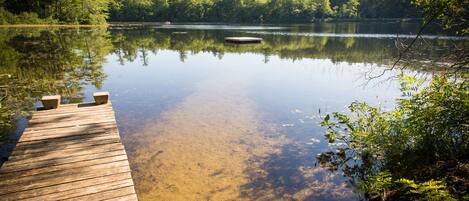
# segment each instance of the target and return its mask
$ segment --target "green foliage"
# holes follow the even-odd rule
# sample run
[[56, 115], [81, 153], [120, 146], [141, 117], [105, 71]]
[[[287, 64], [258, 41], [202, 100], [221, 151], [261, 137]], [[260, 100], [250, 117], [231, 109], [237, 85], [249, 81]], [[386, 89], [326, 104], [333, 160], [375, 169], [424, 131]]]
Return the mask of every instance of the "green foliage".
[[[165, 21], [169, 20], [173, 21], [196, 22], [204, 21], [223, 22], [310, 22], [313, 20], [329, 18], [361, 18], [380, 17], [384, 18], [388, 17], [418, 17], [418, 14], [409, 0], [401, 0], [398, 4], [393, 0], [367, 1], [367, 0], [253, 0], [248, 1], [242, 0], [138, 0], [126, 1], [122, 0], [120, 9], [113, 9], [111, 13], [111, 21], [130, 21], [134, 20], [151, 21]], [[361, 5], [361, 1], [365, 1], [365, 4]], [[394, 12], [397, 9], [402, 12]]]
[[54, 3], [47, 6], [47, 12], [53, 13], [53, 18], [65, 23], [84, 24], [101, 24], [106, 23], [108, 7], [110, 2], [109, 0], [68, 0], [66, 1], [62, 1], [59, 3]]
[[412, 17], [410, 18], [420, 17], [418, 10], [413, 5], [411, 0], [391, 0], [393, 1], [385, 0], [360, 0], [360, 4], [358, 10], [360, 18], [407, 18]]
[[387, 195], [387, 191], [393, 187], [393, 181], [391, 173], [384, 171], [386, 172], [380, 172], [379, 174], [370, 176], [363, 180], [359, 182], [358, 182], [357, 186], [360, 191], [364, 192], [368, 192], [368, 196], [371, 198], [378, 198], [376, 197], [385, 198]]
[[[31, 0], [27, 1], [20, 0], [0, 1], [0, 24], [17, 24], [21, 23], [40, 24], [60, 23], [69, 24], [104, 24], [109, 14], [112, 21], [171, 21], [198, 22], [202, 21], [223, 22], [309, 22], [313, 20], [331, 18], [374, 18], [419, 17], [409, 0], [401, 0], [397, 3], [393, 0], [263, 0], [135, 0], [69, 0], [51, 1]], [[423, 0], [417, 0], [416, 5], [421, 5]], [[398, 9], [402, 12], [393, 12]]]
[[343, 4], [338, 7], [335, 7], [337, 17], [348, 18], [357, 18], [359, 15], [358, 11], [360, 2], [358, 1], [360, 0], [349, 0], [349, 1]]
[[[359, 187], [371, 197], [378, 195], [382, 198], [388, 197], [392, 193], [397, 197], [401, 191], [416, 194], [415, 199], [425, 200], [429, 197], [433, 197], [437, 200], [445, 200], [452, 199], [442, 181], [449, 183], [453, 194], [460, 197], [468, 192], [468, 185], [455, 182], [461, 179], [461, 167], [469, 163], [469, 123], [467, 118], [469, 114], [469, 82], [435, 75], [430, 83], [406, 75], [401, 78], [403, 96], [397, 102], [397, 107], [391, 111], [384, 111], [379, 107], [373, 107], [361, 102], [354, 102], [349, 106], [350, 114], [335, 113], [331, 116], [327, 114], [321, 125], [327, 129], [325, 136], [331, 143], [339, 142], [347, 145], [337, 150], [321, 154], [318, 158], [321, 164], [328, 167], [332, 170], [343, 169], [345, 174], [355, 180]], [[408, 186], [400, 186], [396, 184], [411, 180], [421, 183], [417, 185], [409, 182], [404, 183]]]
[[111, 5], [115, 6], [117, 5], [114, 0], [70, 0], [50, 1], [32, 0], [28, 1], [18, 0], [10, 0], [0, 4], [0, 24], [54, 24], [58, 23], [73, 24], [101, 24], [105, 23], [108, 16], [108, 12]]
[[469, 14], [469, 0], [413, 0], [413, 3], [422, 8], [424, 12], [425, 19], [428, 21], [435, 19], [437, 19], [441, 21], [444, 28], [449, 29], [455, 30], [459, 34], [469, 34], [469, 23], [467, 17]]
[[0, 7], [0, 24], [52, 24], [57, 23], [57, 21], [50, 18], [44, 19], [39, 18], [38, 14], [36, 13], [27, 12], [23, 12], [17, 15], [7, 11], [2, 7]]
[[400, 179], [395, 183], [401, 184], [403, 188], [409, 189], [406, 193], [407, 196], [414, 198], [414, 200], [427, 201], [429, 200], [434, 201], [442, 200], [440, 201], [456, 201], [456, 199], [451, 196], [446, 189], [447, 189], [446, 185], [441, 181], [436, 181], [432, 180], [424, 182], [420, 184], [416, 184], [413, 180], [404, 179]]
[[145, 18], [149, 15], [151, 15], [155, 12], [152, 10], [156, 8], [155, 3], [161, 3], [162, 6], [164, 6], [164, 2], [162, 1], [155, 2], [151, 0], [130, 0], [126, 1], [118, 1], [117, 6], [112, 7], [111, 11], [116, 15], [113, 17], [121, 18], [124, 16], [128, 17], [129, 20], [145, 20]]

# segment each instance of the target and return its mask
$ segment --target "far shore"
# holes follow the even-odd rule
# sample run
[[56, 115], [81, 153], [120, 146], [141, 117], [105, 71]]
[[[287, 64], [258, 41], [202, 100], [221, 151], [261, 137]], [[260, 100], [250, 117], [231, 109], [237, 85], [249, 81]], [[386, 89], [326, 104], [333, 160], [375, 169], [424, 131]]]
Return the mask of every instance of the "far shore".
[[146, 22], [131, 21], [127, 22], [115, 21], [111, 21], [105, 24], [10, 24], [0, 25], [0, 28], [12, 28], [35, 27], [98, 27], [121, 26], [134, 26], [157, 25], [161, 25], [170, 23], [181, 24], [189, 23], [192, 24], [236, 24], [245, 25], [254, 24], [258, 25], [260, 24], [264, 25], [281, 24], [306, 24], [322, 22], [387, 22], [391, 21], [398, 22], [405, 22], [420, 21], [423, 19], [417, 18], [373, 18], [351, 19], [340, 19], [328, 18], [326, 19], [317, 20], [310, 22], [293, 22], [289, 23], [281, 22], [276, 23], [272, 22], [230, 22], [232, 23], [226, 22], [168, 22], [170, 21], [164, 22], [150, 22], [146, 21]]
[[110, 25], [111, 24], [97, 24], [93, 25], [77, 24], [9, 24], [7, 25], [0, 25], [0, 28], [14, 28], [33, 27], [106, 27]]

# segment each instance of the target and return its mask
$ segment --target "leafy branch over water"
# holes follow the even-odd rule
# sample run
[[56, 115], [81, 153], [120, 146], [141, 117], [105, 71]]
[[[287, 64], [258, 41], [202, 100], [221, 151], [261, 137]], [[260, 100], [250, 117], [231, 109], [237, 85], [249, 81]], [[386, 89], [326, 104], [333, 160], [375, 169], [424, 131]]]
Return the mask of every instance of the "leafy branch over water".
[[[467, 176], [463, 176], [469, 171], [468, 159], [469, 149], [469, 126], [467, 118], [469, 111], [469, 82], [465, 81], [452, 80], [446, 77], [435, 76], [428, 86], [423, 86], [424, 82], [409, 76], [401, 77], [403, 95], [398, 101], [397, 106], [394, 110], [386, 112], [379, 107], [373, 107], [361, 102], [354, 102], [349, 107], [351, 114], [336, 113], [326, 115], [321, 124], [327, 129], [326, 136], [330, 143], [342, 143], [347, 145], [322, 154], [317, 157], [320, 163], [332, 170], [343, 169], [345, 175], [351, 178], [352, 182], [361, 190], [367, 193], [367, 198], [398, 199], [420, 198], [435, 194], [445, 194], [446, 188], [434, 186], [432, 180], [441, 180], [448, 184], [452, 193], [461, 198], [467, 191], [468, 185], [463, 183]], [[424, 188], [421, 194], [411, 191], [417, 188]], [[445, 183], [437, 182], [441, 186]], [[445, 198], [451, 198], [448, 194]]]

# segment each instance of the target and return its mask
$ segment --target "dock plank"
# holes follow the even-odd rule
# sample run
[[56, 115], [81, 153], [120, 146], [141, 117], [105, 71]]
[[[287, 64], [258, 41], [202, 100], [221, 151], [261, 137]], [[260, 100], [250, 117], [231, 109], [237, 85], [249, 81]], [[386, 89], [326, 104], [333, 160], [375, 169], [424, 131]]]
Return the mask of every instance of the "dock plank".
[[90, 186], [98, 185], [109, 182], [125, 180], [131, 178], [130, 172], [119, 173], [110, 175], [83, 180], [57, 185], [40, 188], [12, 193], [7, 194], [2, 196], [2, 199], [7, 200], [16, 200], [32, 198], [36, 198], [40, 196], [57, 194], [63, 192], [77, 190]]
[[138, 200], [136, 196], [134, 195], [136, 194], [131, 194], [124, 196], [115, 198], [107, 199], [103, 200], [106, 201], [136, 201]]
[[15, 162], [24, 163], [28, 163], [41, 161], [46, 160], [54, 160], [67, 157], [74, 156], [86, 155], [96, 153], [100, 153], [117, 150], [121, 150], [120, 143], [115, 143], [111, 144], [107, 144], [99, 146], [92, 146], [84, 148], [76, 148], [64, 150], [53, 150], [45, 153], [39, 152], [41, 153], [36, 153], [20, 155], [10, 156], [10, 157], [5, 165], [6, 166], [10, 165], [7, 163], [17, 163]]
[[90, 160], [90, 158], [94, 158], [96, 159], [108, 157], [121, 155], [125, 155], [126, 154], [124, 150], [118, 150], [116, 151], [112, 151], [108, 152], [91, 154], [78, 156], [70, 157], [59, 159], [51, 160], [47, 160], [34, 163], [19, 163], [14, 165], [6, 166], [5, 166], [0, 169], [0, 173], [8, 173], [20, 171], [46, 167], [59, 165], [79, 162], [83, 161]]
[[103, 118], [91, 118], [82, 120], [70, 121], [63, 122], [57, 123], [51, 123], [35, 125], [31, 125], [29, 126], [34, 126], [34, 130], [44, 130], [56, 128], [76, 127], [77, 126], [87, 125], [88, 124], [93, 125], [101, 123], [111, 122], [115, 122], [115, 119], [112, 117], [107, 117]]
[[97, 134], [102, 133], [106, 133], [111, 132], [117, 129], [115, 122], [105, 123], [96, 125], [86, 126], [80, 126], [64, 128], [51, 129], [47, 130], [37, 131], [25, 131], [19, 141], [20, 142], [39, 140], [54, 138], [71, 136], [78, 135]]
[[29, 190], [62, 184], [77, 181], [85, 180], [93, 178], [102, 177], [119, 173], [127, 172], [131, 171], [128, 165], [112, 167], [103, 168], [99, 171], [94, 170], [86, 172], [80, 174], [64, 175], [55, 175], [61, 178], [54, 177], [56, 178], [50, 178], [34, 180], [29, 180], [28, 179], [29, 183], [23, 180], [16, 182], [12, 182], [8, 184], [0, 186], [0, 196], [3, 196], [5, 194]]
[[98, 194], [98, 193], [107, 191], [110, 189], [116, 189], [133, 186], [133, 184], [132, 179], [128, 178], [128, 179], [109, 182], [91, 186], [87, 186], [80, 189], [75, 189], [67, 191], [63, 191], [52, 194], [47, 194], [42, 196], [38, 196], [30, 199], [24, 199], [27, 200], [58, 200], [69, 199], [84, 196], [91, 194]]
[[[98, 174], [105, 172], [109, 169], [124, 167], [129, 167], [127, 160], [123, 160], [119, 161], [116, 161], [109, 163], [100, 164], [83, 167], [72, 168], [68, 169], [59, 170], [45, 174], [40, 174], [32, 176], [21, 177], [11, 178], [7, 178], [3, 179], [1, 185], [0, 183], [0, 188], [10, 186], [10, 187], [19, 186], [23, 186], [23, 184], [31, 184], [38, 185], [42, 183], [49, 185], [53, 185], [62, 183], [65, 181], [69, 181], [80, 180], [83, 175], [90, 174]], [[8, 175], [5, 176], [8, 177]]]
[[[50, 117], [38, 119], [30, 119], [28, 124], [32, 126], [37, 125], [41, 125], [55, 124], [65, 122], [71, 122], [80, 120], [85, 119], [90, 119], [86, 117], [90, 114], [73, 114], [69, 115], [63, 116]], [[115, 113], [111, 112], [101, 112], [93, 115], [94, 120], [95, 119], [108, 118], [113, 118]]]
[[[29, 176], [43, 174], [47, 173], [60, 171], [64, 171], [75, 168], [85, 168], [90, 166], [97, 165], [107, 164], [113, 162], [117, 162], [127, 160], [127, 156], [125, 155], [121, 155], [117, 156], [113, 156], [104, 158], [92, 159], [73, 163], [58, 165], [32, 169], [31, 170], [19, 171], [12, 173], [0, 175], [0, 180], [5, 181], [11, 179], [16, 179], [20, 177], [24, 177]], [[70, 173], [70, 171], [67, 172]]]
[[102, 105], [86, 104], [75, 104], [61, 105], [56, 109], [35, 111], [32, 116], [26, 128], [9, 158], [0, 169], [0, 194], [1, 200], [137, 200], [126, 152], [120, 138], [111, 102]]
[[135, 191], [133, 186], [129, 186], [131, 187], [127, 187], [119, 188], [107, 191], [94, 194], [91, 194], [83, 196], [70, 199], [66, 199], [64, 200], [73, 201], [81, 201], [85, 200], [90, 201], [97, 201], [115, 198], [129, 195], [134, 194], [135, 196]]
[[35, 144], [29, 144], [25, 145], [19, 144], [21, 146], [20, 149], [15, 149], [11, 155], [12, 156], [37, 153], [52, 151], [55, 149], [58, 150], [74, 149], [86, 147], [91, 146], [95, 146], [107, 144], [117, 143], [121, 142], [120, 138], [114, 135], [105, 135], [101, 136], [89, 138], [87, 138], [80, 136], [77, 138], [67, 138], [60, 141], [53, 141], [45, 143]]

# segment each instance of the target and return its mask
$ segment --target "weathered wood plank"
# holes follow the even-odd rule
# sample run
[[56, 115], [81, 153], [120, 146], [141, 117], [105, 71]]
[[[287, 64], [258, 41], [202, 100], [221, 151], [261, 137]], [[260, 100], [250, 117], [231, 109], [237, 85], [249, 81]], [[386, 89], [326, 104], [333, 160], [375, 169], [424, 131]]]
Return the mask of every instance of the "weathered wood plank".
[[106, 201], [136, 201], [138, 200], [136, 194], [131, 194], [124, 196], [115, 198], [107, 199], [103, 200]]
[[70, 105], [63, 105], [58, 108], [59, 109], [46, 110], [42, 110], [34, 111], [34, 114], [38, 117], [46, 115], [55, 115], [68, 113], [72, 112], [72, 113], [76, 112], [85, 111], [89, 111], [91, 112], [103, 110], [113, 110], [111, 104], [89, 106], [83, 107], [72, 104]]
[[71, 111], [63, 113], [57, 113], [38, 115], [34, 115], [29, 119], [32, 120], [34, 123], [34, 121], [38, 121], [56, 118], [59, 119], [63, 119], [70, 118], [76, 116], [86, 116], [89, 114], [95, 114], [93, 115], [100, 114], [106, 114], [106, 113], [110, 115], [115, 114], [113, 110], [111, 109], [102, 109], [100, 110], [78, 110], [73, 112]]
[[56, 150], [62, 150], [76, 148], [82, 148], [90, 146], [94, 146], [108, 144], [117, 143], [121, 142], [119, 135], [100, 135], [98, 136], [93, 136], [89, 137], [83, 136], [73, 136], [73, 138], [67, 138], [65, 139], [61, 138], [61, 141], [52, 140], [48, 142], [39, 143], [35, 144], [20, 145], [19, 149], [14, 149], [11, 155], [12, 156], [45, 152]]
[[100, 171], [94, 170], [88, 171], [77, 174], [67, 175], [54, 175], [57, 176], [48, 179], [40, 180], [35, 180], [33, 181], [29, 180], [25, 181], [23, 180], [6, 185], [0, 185], [0, 196], [3, 196], [5, 194], [23, 191], [61, 184], [89, 179], [102, 177], [106, 176], [130, 171], [129, 165], [124, 165], [122, 166], [102, 168]]
[[112, 104], [95, 105], [91, 104], [81, 103], [79, 104], [67, 104], [61, 105], [56, 109], [47, 110], [43, 110], [35, 111], [35, 114], [56, 113], [62, 111], [73, 111], [79, 109], [98, 110], [102, 108], [112, 108]]
[[78, 104], [65, 104], [60, 106], [59, 108], [50, 110], [43, 110], [40, 108], [37, 109], [39, 110], [34, 112], [39, 113], [45, 113], [52, 112], [69, 110], [84, 109], [93, 109], [97, 110], [101, 108], [112, 108], [112, 104], [110, 103], [108, 104], [98, 105], [91, 103], [82, 103]]
[[44, 117], [38, 118], [32, 118], [28, 121], [30, 126], [31, 125], [45, 123], [52, 123], [64, 121], [72, 121], [81, 119], [86, 118], [90, 118], [91, 114], [93, 114], [92, 116], [93, 118], [100, 117], [113, 117], [115, 112], [111, 111], [98, 111], [100, 112], [95, 112], [91, 113], [87, 112], [76, 113], [64, 115], [49, 115]]
[[113, 156], [104, 158], [94, 159], [79, 162], [59, 165], [32, 169], [24, 171], [19, 171], [12, 173], [4, 174], [0, 174], [0, 181], [5, 181], [11, 179], [16, 179], [20, 177], [23, 177], [36, 175], [53, 172], [64, 171], [68, 171], [69, 169], [76, 168], [83, 168], [96, 165], [106, 164], [114, 162], [124, 161], [128, 160], [126, 155], [120, 155], [118, 156]]
[[[34, 117], [31, 118], [39, 118], [53, 116], [59, 116], [64, 115], [77, 114], [89, 112], [92, 113], [108, 111], [112, 111], [112, 107], [108, 106], [100, 108], [80, 108], [63, 110], [39, 111], [34, 112]], [[100, 107], [98, 106], [97, 106], [95, 107]]]
[[86, 125], [88, 124], [92, 125], [107, 122], [115, 122], [115, 119], [112, 117], [108, 117], [104, 118], [100, 118], [86, 119], [73, 121], [69, 121], [57, 123], [44, 124], [36, 125], [35, 124], [31, 125], [29, 126], [31, 126], [29, 130], [41, 130], [57, 128], [74, 127], [82, 125]]
[[98, 193], [107, 191], [110, 189], [119, 189], [127, 187], [132, 187], [133, 185], [132, 179], [129, 178], [129, 179], [113, 181], [96, 185], [84, 187], [80, 189], [75, 189], [67, 191], [63, 191], [51, 194], [49, 194], [28, 199], [24, 199], [27, 200], [60, 200], [73, 198], [90, 195], [91, 194], [98, 194]]
[[16, 200], [30, 198], [36, 198], [45, 195], [49, 195], [66, 191], [76, 190], [80, 190], [82, 188], [90, 186], [97, 185], [110, 182], [117, 181], [125, 180], [131, 178], [130, 172], [119, 173], [110, 175], [83, 180], [72, 182], [62, 184], [29, 190], [12, 193], [7, 194], [2, 196], [2, 199], [7, 200]]
[[66, 199], [64, 200], [73, 201], [80, 201], [84, 200], [91, 201], [95, 201], [109, 199], [116, 198], [132, 194], [135, 194], [135, 191], [133, 186], [128, 186], [130, 187], [126, 187], [109, 190], [107, 191], [94, 194], [90, 194], [85, 196], [78, 197], [70, 199]]
[[56, 117], [72, 115], [77, 114], [87, 114], [85, 113], [95, 114], [101, 112], [113, 112], [112, 108], [110, 107], [107, 108], [93, 109], [85, 109], [79, 108], [75, 110], [67, 110], [61, 111], [57, 110], [56, 112], [51, 112], [38, 114], [34, 113], [34, 116], [31, 117], [31, 119], [37, 119], [51, 117]]
[[108, 144], [97, 146], [92, 146], [84, 148], [76, 148], [64, 150], [56, 150], [50, 151], [46, 153], [38, 153], [28, 154], [13, 156], [9, 158], [5, 165], [6, 166], [10, 165], [10, 163], [20, 162], [21, 163], [28, 163], [41, 161], [46, 160], [56, 160], [61, 158], [65, 158], [73, 156], [87, 155], [95, 153], [100, 153], [124, 149], [120, 143], [114, 143], [112, 144]]
[[127, 161], [119, 161], [110, 163], [91, 166], [80, 168], [72, 169], [65, 171], [59, 171], [53, 172], [46, 174], [35, 175], [34, 177], [22, 177], [13, 179], [9, 179], [3, 180], [0, 184], [0, 195], [6, 193], [3, 191], [11, 191], [10, 189], [16, 189], [12, 191], [15, 192], [15, 190], [25, 190], [54, 185], [75, 181], [91, 178], [103, 176], [122, 172], [126, 171], [130, 171], [130, 169]]
[[36, 116], [32, 116], [29, 120], [30, 123], [46, 123], [53, 120], [58, 121], [63, 121], [72, 120], [78, 118], [88, 118], [92, 116], [114, 116], [115, 112], [111, 110], [103, 110], [99, 111], [80, 111], [75, 113], [59, 114], [54, 114], [42, 116], [40, 117]]
[[70, 127], [58, 128], [42, 130], [33, 130], [25, 131], [21, 137], [19, 142], [27, 141], [35, 139], [39, 139], [48, 137], [49, 136], [62, 136], [77, 135], [92, 134], [100, 132], [105, 132], [110, 130], [111, 129], [117, 129], [116, 124], [116, 122], [108, 122], [110, 123], [105, 123], [89, 125], [78, 126]]
[[20, 141], [17, 145], [17, 149], [22, 149], [22, 146], [26, 146], [38, 144], [51, 143], [65, 142], [77, 139], [90, 138], [111, 135], [115, 136], [119, 136], [116, 127], [111, 127], [107, 129], [83, 129], [82, 133], [78, 132], [80, 131], [74, 132], [48, 133], [42, 134], [32, 134], [24, 137], [25, 139]]
[[113, 127], [109, 127], [111, 128], [106, 129], [84, 130], [83, 133], [77, 132], [70, 132], [54, 133], [50, 134], [48, 133], [40, 135], [33, 134], [24, 137], [27, 139], [21, 141], [16, 145], [16, 149], [28, 149], [34, 146], [41, 146], [47, 144], [51, 145], [52, 144], [63, 143], [68, 144], [75, 143], [75, 140], [82, 139], [95, 138], [103, 136], [114, 136], [119, 137], [118, 133], [117, 128]]
[[26, 164], [21, 163], [2, 167], [0, 170], [0, 173], [7, 173], [27, 170], [46, 167], [72, 163], [90, 160], [90, 158], [94, 159], [98, 159], [108, 157], [121, 155], [125, 155], [126, 154], [125, 150], [118, 150], [116, 151], [112, 151], [100, 153], [91, 154], [87, 155], [75, 156], [65, 158], [50, 160], [46, 160], [34, 163], [24, 163]]

